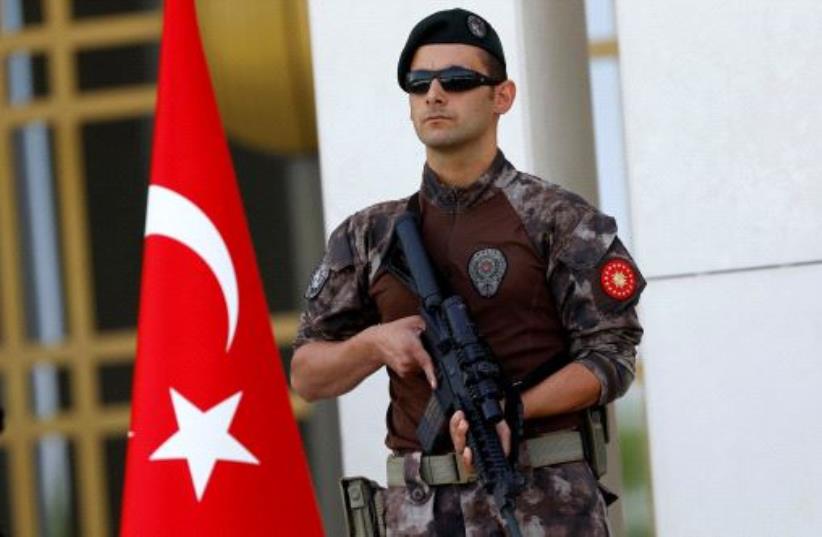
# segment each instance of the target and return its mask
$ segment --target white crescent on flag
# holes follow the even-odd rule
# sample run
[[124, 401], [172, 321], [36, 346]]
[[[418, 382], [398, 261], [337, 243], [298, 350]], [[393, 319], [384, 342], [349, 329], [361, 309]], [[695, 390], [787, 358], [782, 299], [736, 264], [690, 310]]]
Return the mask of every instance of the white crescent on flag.
[[221, 289], [228, 315], [228, 330], [226, 352], [230, 348], [236, 331], [239, 307], [238, 284], [234, 265], [227, 247], [219, 231], [208, 216], [190, 200], [174, 191], [158, 185], [150, 185], [148, 194], [145, 236], [156, 235], [164, 236], [180, 242], [196, 253], [206, 264], [214, 275]]

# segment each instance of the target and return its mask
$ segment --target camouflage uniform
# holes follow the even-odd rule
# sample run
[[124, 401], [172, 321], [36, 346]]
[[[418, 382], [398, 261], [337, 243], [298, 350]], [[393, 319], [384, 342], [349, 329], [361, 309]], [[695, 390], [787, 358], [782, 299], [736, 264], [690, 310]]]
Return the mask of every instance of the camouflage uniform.
[[[513, 168], [500, 151], [489, 169], [467, 189], [450, 188], [440, 183], [433, 171], [426, 166], [419, 198], [423, 241], [437, 270], [445, 277], [452, 291], [463, 296], [475, 321], [509, 380], [518, 382], [540, 365], [555, 363], [557, 369], [572, 361], [582, 364], [596, 376], [602, 385], [599, 404], [608, 403], [625, 392], [634, 378], [635, 348], [643, 334], [634, 309], [645, 282], [617, 236], [615, 222], [572, 193]], [[295, 347], [314, 340], [341, 341], [376, 323], [387, 322], [418, 312], [418, 299], [385, 269], [395, 220], [409, 205], [408, 198], [374, 205], [349, 217], [331, 235], [326, 255], [312, 277]], [[504, 535], [491, 499], [476, 484], [430, 487], [412, 470], [420, 448], [414, 432], [431, 392], [423, 373], [402, 379], [389, 370], [391, 402], [387, 416], [387, 446], [399, 454], [406, 454], [406, 487], [391, 487], [385, 493], [389, 535]], [[529, 488], [518, 498], [518, 516], [525, 535], [608, 535], [605, 504], [594, 475], [584, 461], [531, 469], [524, 451], [520, 455]], [[526, 424], [525, 437], [580, 426], [579, 412], [530, 420]], [[454, 449], [450, 443], [439, 450]]]
[[[432, 536], [505, 537], [504, 524], [492, 497], [476, 482], [465, 485], [447, 485], [430, 487], [419, 476], [420, 453], [406, 455], [406, 487], [391, 487], [381, 492], [385, 497], [387, 530], [387, 537], [428, 537]], [[607, 537], [609, 533], [606, 506], [598, 484], [586, 462], [578, 462], [531, 469], [522, 455], [520, 464], [527, 481], [527, 487], [517, 498], [516, 518], [523, 535], [530, 537], [550, 536], [555, 537]]]

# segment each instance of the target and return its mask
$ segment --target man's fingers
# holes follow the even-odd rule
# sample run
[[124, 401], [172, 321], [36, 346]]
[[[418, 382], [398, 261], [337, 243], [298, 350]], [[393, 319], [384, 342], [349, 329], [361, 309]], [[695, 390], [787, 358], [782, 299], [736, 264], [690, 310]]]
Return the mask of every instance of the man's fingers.
[[423, 347], [421, 343], [420, 343], [414, 347], [414, 355], [415, 359], [423, 371], [432, 389], [436, 389], [436, 377], [434, 367], [430, 357]]
[[[466, 439], [468, 428], [467, 420], [462, 419], [454, 426], [452, 426], [452, 437], [454, 440], [455, 452], [459, 455], [461, 454], [466, 471], [470, 472], [474, 472], [473, 461], [473, 454], [471, 448], [466, 445]], [[506, 455], [510, 453], [511, 438], [510, 427], [502, 420], [496, 427], [505, 453]], [[456, 431], [456, 436], [453, 431]]]
[[449, 424], [449, 429], [456, 454], [462, 453], [466, 446], [466, 437], [468, 429], [468, 424], [462, 411], [456, 411], [452, 417]]
[[449, 430], [452, 437], [454, 437], [456, 432], [457, 427], [462, 419], [464, 418], [464, 413], [459, 410], [454, 412], [451, 417], [449, 423]]
[[472, 451], [470, 447], [466, 447], [462, 452], [463, 462], [466, 470], [470, 473], [474, 472], [472, 461]]
[[506, 455], [510, 454], [511, 446], [511, 432], [509, 427], [504, 420], [496, 423], [496, 429], [498, 434], [504, 451]]

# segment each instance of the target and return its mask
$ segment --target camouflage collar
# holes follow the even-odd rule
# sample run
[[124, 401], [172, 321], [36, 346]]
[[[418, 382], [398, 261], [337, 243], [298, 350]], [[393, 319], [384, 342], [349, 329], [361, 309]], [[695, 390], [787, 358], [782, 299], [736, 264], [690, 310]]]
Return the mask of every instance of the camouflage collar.
[[426, 164], [423, 169], [422, 186], [420, 190], [425, 199], [436, 206], [446, 210], [457, 212], [463, 211], [492, 197], [497, 189], [505, 185], [516, 173], [515, 169], [506, 159], [502, 151], [498, 150], [496, 156], [487, 170], [475, 181], [470, 186], [463, 188], [450, 187], [441, 182], [434, 171]]

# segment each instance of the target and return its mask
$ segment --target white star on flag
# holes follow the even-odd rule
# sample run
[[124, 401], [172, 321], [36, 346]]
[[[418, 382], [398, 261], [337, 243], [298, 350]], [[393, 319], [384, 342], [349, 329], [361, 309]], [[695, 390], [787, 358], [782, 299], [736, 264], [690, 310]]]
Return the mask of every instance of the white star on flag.
[[186, 459], [197, 499], [201, 501], [217, 460], [255, 464], [259, 464], [259, 460], [228, 432], [243, 392], [238, 392], [207, 410], [202, 411], [174, 389], [170, 388], [171, 399], [179, 429], [151, 454], [149, 461]]

